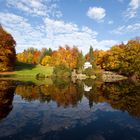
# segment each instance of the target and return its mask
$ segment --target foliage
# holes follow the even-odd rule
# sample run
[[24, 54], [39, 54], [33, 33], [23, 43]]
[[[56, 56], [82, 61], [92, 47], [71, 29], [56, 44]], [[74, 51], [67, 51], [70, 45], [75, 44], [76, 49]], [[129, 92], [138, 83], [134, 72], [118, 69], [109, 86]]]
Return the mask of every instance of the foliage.
[[53, 71], [53, 75], [59, 77], [70, 77], [71, 75], [71, 70], [67, 67], [64, 65], [63, 64], [55, 66]]
[[93, 48], [94, 47], [90, 46], [89, 52], [86, 56], [87, 62], [88, 60], [91, 64], [93, 69], [96, 69], [96, 65], [95, 60]]
[[70, 48], [67, 44], [65, 47], [61, 47], [61, 45], [57, 51], [53, 51], [49, 48], [50, 49], [44, 48], [40, 51], [34, 48], [30, 48], [26, 50], [25, 50], [21, 53], [17, 54], [17, 60], [21, 62], [32, 64], [40, 64], [44, 66], [56, 66], [62, 64], [71, 69], [74, 69], [78, 67], [78, 68], [83, 66], [84, 58], [82, 54], [78, 50], [74, 45], [73, 48]]
[[89, 54], [90, 58], [90, 63], [92, 64], [94, 60], [93, 49], [93, 48], [94, 47], [90, 46]]
[[28, 49], [23, 51], [22, 53], [18, 53], [17, 55], [17, 59], [20, 63], [21, 62], [32, 64], [38, 64], [39, 62], [40, 51], [36, 50], [38, 49], [32, 48], [28, 48]]
[[97, 50], [97, 49], [92, 53], [94, 53], [95, 61], [95, 65], [96, 63], [97, 67], [103, 69], [102, 63], [104, 62], [104, 58], [103, 60], [105, 53], [106, 55], [106, 51], [102, 50]]
[[77, 69], [78, 71], [82, 71], [85, 61], [85, 57], [83, 56], [82, 52], [78, 54], [77, 61]]
[[0, 28], [0, 71], [12, 71], [14, 68], [14, 66], [16, 58], [16, 54], [15, 49], [16, 43], [11, 34], [7, 33], [2, 27], [1, 25]]
[[46, 56], [42, 59], [41, 64], [41, 65], [46, 66], [51, 66], [51, 56]]
[[52, 56], [51, 63], [53, 66], [61, 65], [62, 64], [71, 69], [73, 69], [77, 68], [77, 60], [79, 52], [77, 48], [76, 47], [70, 48], [69, 46], [65, 46], [65, 48], [61, 47], [59, 47], [58, 51], [53, 52]]
[[44, 74], [40, 73], [39, 72], [36, 76], [37, 79], [44, 78], [46, 77]]
[[132, 77], [135, 79], [138, 78], [140, 79], [140, 40], [138, 39], [132, 39], [134, 40], [129, 40], [127, 44], [122, 43], [118, 45], [116, 45], [110, 48], [111, 49], [106, 51], [100, 50], [95, 50], [94, 52], [92, 47], [90, 47], [89, 53], [85, 56], [87, 61], [92, 61], [94, 56], [94, 66], [92, 62], [93, 67], [93, 69], [95, 64], [95, 67], [103, 69], [109, 71], [114, 71], [127, 76]]
[[90, 77], [90, 76], [94, 75], [94, 69], [92, 68], [88, 68], [84, 70], [83, 73], [84, 74]]
[[22, 53], [18, 53], [17, 56], [17, 60], [21, 62], [32, 64], [41, 64], [44, 57], [49, 56], [51, 56], [52, 52], [52, 49], [51, 48], [47, 49], [48, 48], [42, 48], [41, 51], [35, 48], [31, 48], [33, 47], [29, 48], [28, 49], [23, 51]]
[[39, 63], [42, 63], [43, 58], [47, 56], [51, 56], [52, 54], [52, 49], [51, 48], [47, 49], [48, 48], [42, 48], [41, 52], [40, 53], [39, 59]]
[[140, 42], [137, 40], [130, 40], [126, 45], [122, 44], [114, 46], [108, 51], [107, 51], [105, 56], [104, 54], [103, 60], [104, 60], [102, 64], [104, 69], [106, 70], [115, 71], [130, 77], [136, 75], [138, 77], [140, 77]]

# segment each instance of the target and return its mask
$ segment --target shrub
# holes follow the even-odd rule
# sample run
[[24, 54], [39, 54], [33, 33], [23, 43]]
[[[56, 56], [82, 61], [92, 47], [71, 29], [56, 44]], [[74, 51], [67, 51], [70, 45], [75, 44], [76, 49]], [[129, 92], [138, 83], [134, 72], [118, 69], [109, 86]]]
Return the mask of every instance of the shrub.
[[62, 65], [55, 66], [53, 71], [53, 75], [59, 77], [70, 77], [71, 75], [71, 70], [67, 67], [66, 66], [61, 64]]
[[83, 73], [84, 74], [90, 77], [90, 76], [94, 75], [94, 70], [92, 68], [88, 68], [84, 70]]
[[45, 75], [41, 73], [38, 73], [36, 76], [37, 79], [44, 78], [45, 78]]

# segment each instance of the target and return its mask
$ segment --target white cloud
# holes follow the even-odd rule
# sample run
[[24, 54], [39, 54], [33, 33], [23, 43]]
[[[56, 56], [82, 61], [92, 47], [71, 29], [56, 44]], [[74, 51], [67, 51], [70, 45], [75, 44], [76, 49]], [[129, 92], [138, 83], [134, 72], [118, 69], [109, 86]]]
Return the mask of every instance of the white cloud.
[[62, 14], [58, 7], [59, 6], [55, 3], [58, 1], [54, 0], [7, 0], [7, 6], [9, 6], [9, 7], [24, 11], [25, 12], [28, 14], [34, 15], [37, 16], [54, 17], [58, 17], [58, 18], [62, 16]]
[[103, 21], [103, 20], [106, 15], [106, 10], [100, 7], [89, 7], [87, 14], [87, 16], [91, 18], [92, 19], [96, 20], [97, 21]]
[[[9, 13], [3, 13], [1, 12], [0, 14], [1, 24], [5, 27], [7, 31], [11, 33], [15, 39], [17, 43], [18, 48], [17, 49], [21, 48], [20, 47], [19, 44], [37, 44], [38, 42], [44, 35], [42, 32], [41, 26], [33, 27], [28, 21], [28, 20], [23, 17], [13, 14]], [[28, 47], [30, 47], [29, 45]]]
[[137, 16], [138, 9], [140, 9], [140, 0], [130, 0], [129, 6], [128, 7], [125, 13], [125, 18], [126, 16], [129, 20], [130, 19]]
[[67, 23], [61, 20], [55, 20], [48, 18], [44, 18], [44, 19], [43, 23], [37, 26], [34, 26], [31, 24], [29, 22], [26, 18], [10, 13], [2, 13], [1, 11], [0, 16], [1, 22], [4, 27], [5, 27], [7, 31], [11, 33], [15, 39], [17, 43], [17, 52], [20, 52], [29, 47], [34, 47], [40, 49], [43, 47], [50, 47], [53, 49], [57, 49], [59, 45], [63, 45], [67, 44], [71, 46], [76, 45], [79, 49], [83, 51], [83, 53], [87, 53], [89, 49], [89, 48], [91, 44], [94, 48], [101, 49], [107, 49], [113, 45], [118, 41], [110, 40], [106, 40], [98, 41], [97, 38], [98, 33], [95, 31], [86, 26], [79, 27], [77, 24], [67, 22]]
[[108, 50], [109, 49], [113, 46], [119, 43], [119, 41], [115, 40], [103, 40], [99, 42], [98, 42], [97, 46], [99, 46], [96, 48], [100, 48], [104, 50]]
[[52, 46], [58, 47], [60, 45], [64, 46], [63, 45], [67, 44], [72, 46], [73, 45], [79, 46], [84, 52], [86, 51], [87, 53], [87, 47], [88, 47], [96, 41], [96, 39], [95, 39], [98, 33], [85, 26], [81, 27], [81, 29], [78, 25], [71, 23], [66, 23], [63, 21], [54, 20], [46, 18], [44, 21], [46, 29], [47, 34], [47, 38], [51, 40]]
[[[117, 34], [123, 34], [131, 32], [129, 33], [131, 33], [136, 31], [140, 31], [140, 23], [134, 23], [136, 24], [132, 24], [125, 26], [126, 25], [120, 26], [116, 29], [110, 32]], [[140, 32], [139, 32], [139, 33], [140, 33]]]

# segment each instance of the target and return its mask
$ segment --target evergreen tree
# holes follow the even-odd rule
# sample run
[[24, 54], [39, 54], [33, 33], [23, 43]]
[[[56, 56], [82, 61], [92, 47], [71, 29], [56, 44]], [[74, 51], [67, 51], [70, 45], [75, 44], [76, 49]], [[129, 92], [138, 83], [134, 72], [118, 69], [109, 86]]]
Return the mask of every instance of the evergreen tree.
[[84, 65], [85, 59], [81, 51], [78, 55], [77, 60], [77, 69], [81, 71], [82, 70]]
[[96, 67], [94, 55], [93, 47], [91, 45], [90, 47], [89, 54], [90, 60], [89, 60], [92, 66], [92, 68], [94, 68], [95, 70]]

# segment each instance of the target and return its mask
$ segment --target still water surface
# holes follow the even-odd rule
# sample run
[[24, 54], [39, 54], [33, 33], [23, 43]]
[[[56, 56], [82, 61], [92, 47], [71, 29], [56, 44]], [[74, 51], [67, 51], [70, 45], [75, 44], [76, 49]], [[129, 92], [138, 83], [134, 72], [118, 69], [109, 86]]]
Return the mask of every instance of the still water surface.
[[37, 85], [31, 82], [25, 83], [17, 81], [0, 81], [0, 140], [9, 140], [7, 139], [16, 140], [33, 140], [100, 140], [140, 140], [140, 84], [127, 81], [116, 82], [112, 83], [105, 83], [97, 81], [89, 80], [72, 82], [68, 80], [62, 80], [58, 79], [46, 84], [46, 83]]

